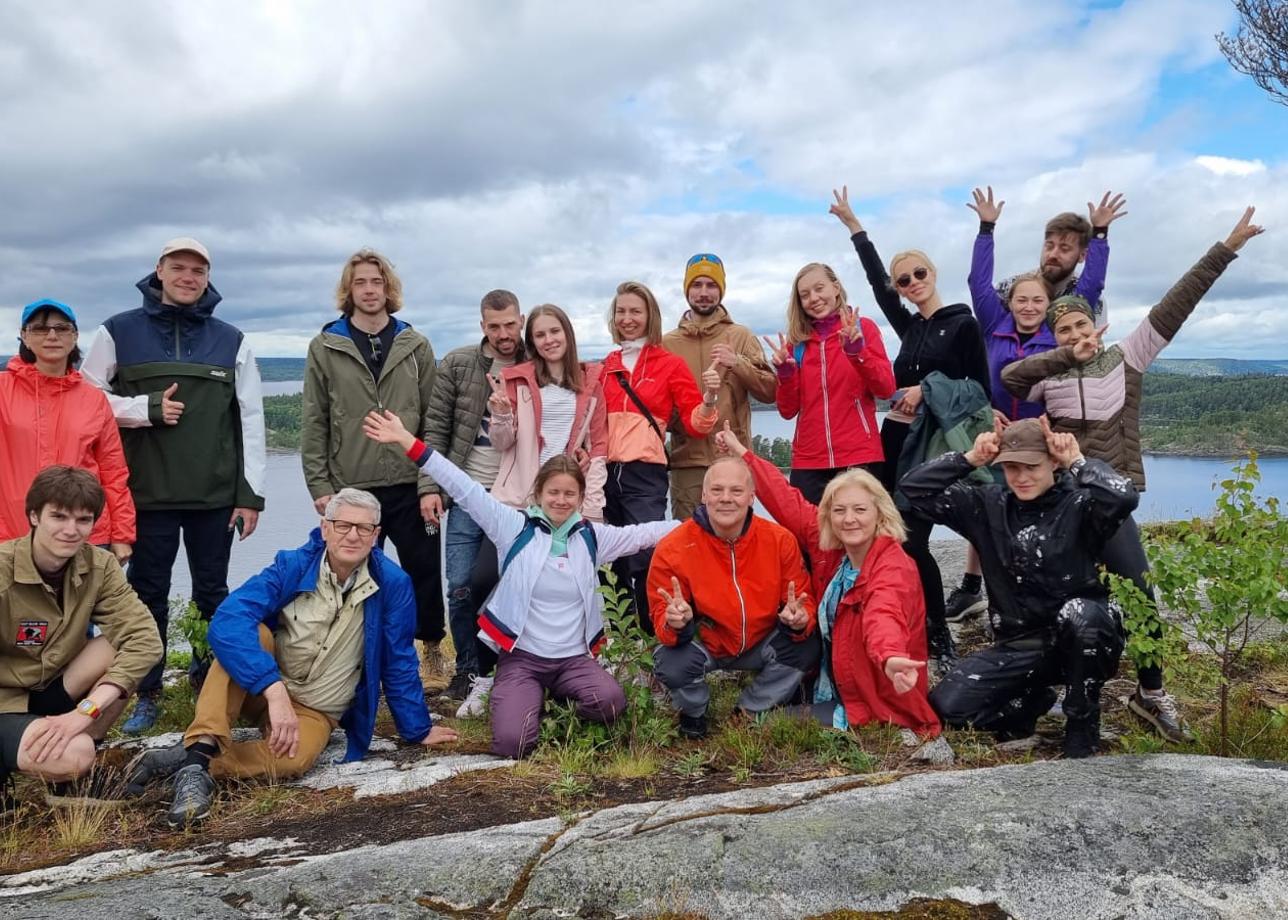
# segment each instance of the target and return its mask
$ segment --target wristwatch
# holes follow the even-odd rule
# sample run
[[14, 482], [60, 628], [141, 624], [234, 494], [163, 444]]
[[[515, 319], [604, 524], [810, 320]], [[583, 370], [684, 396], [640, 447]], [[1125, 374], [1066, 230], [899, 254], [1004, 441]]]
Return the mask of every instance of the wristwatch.
[[87, 698], [80, 701], [77, 705], [75, 711], [96, 721], [102, 713], [100, 706], [91, 699]]

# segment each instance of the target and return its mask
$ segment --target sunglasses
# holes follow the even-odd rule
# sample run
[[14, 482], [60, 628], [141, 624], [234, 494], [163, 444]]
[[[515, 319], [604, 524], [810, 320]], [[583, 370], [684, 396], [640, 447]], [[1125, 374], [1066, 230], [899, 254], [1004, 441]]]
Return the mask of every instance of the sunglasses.
[[368, 341], [373, 361], [379, 364], [382, 360], [382, 349], [379, 337], [374, 335], [368, 335]]
[[900, 288], [907, 288], [912, 282], [914, 278], [918, 281], [923, 281], [929, 276], [929, 270], [923, 266], [917, 268], [910, 274], [905, 273], [901, 275], [896, 279], [895, 284]]
[[707, 262], [724, 267], [720, 258], [714, 254], [708, 253], [700, 253], [691, 257], [686, 264], [686, 268], [691, 267], [702, 262]]

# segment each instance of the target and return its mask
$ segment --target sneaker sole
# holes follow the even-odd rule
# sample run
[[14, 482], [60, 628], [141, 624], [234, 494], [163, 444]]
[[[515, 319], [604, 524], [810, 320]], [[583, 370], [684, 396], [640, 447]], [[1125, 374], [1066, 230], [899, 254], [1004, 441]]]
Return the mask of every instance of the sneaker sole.
[[950, 615], [946, 615], [945, 621], [951, 623], [958, 623], [983, 613], [988, 607], [988, 599], [983, 599], [965, 608], [956, 614]]
[[1188, 742], [1190, 739], [1183, 735], [1178, 735], [1170, 730], [1150, 711], [1139, 704], [1134, 695], [1127, 700], [1127, 709], [1140, 719], [1150, 725], [1159, 736], [1170, 743], [1179, 744]]
[[209, 817], [210, 813], [210, 809], [206, 808], [198, 814], [187, 816], [181, 819], [176, 819], [167, 815], [166, 821], [168, 826], [173, 829], [178, 830], [193, 826], [203, 821]]

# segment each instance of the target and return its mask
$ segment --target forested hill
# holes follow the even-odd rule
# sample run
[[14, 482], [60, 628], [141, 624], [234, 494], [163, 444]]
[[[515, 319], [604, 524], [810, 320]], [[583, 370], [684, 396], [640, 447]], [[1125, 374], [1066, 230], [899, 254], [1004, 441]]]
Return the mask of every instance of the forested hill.
[[1165, 374], [1179, 374], [1204, 377], [1223, 376], [1274, 375], [1288, 375], [1288, 360], [1250, 360], [1221, 358], [1199, 359], [1177, 358], [1161, 358], [1154, 361], [1150, 367], [1150, 371]]

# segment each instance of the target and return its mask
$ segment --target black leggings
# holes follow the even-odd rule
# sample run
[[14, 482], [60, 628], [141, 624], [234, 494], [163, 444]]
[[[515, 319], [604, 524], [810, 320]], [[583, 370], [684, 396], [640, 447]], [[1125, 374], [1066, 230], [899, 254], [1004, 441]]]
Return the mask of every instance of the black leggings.
[[[933, 523], [912, 514], [906, 514], [903, 519], [908, 536], [902, 547], [917, 565], [925, 602], [928, 651], [932, 657], [950, 657], [955, 654], [952, 638], [947, 625], [941, 572], [935, 559], [930, 551], [929, 544]], [[910, 428], [909, 424], [886, 419], [881, 427], [881, 438], [885, 460], [880, 480], [893, 497], [896, 490], [896, 474], [899, 457]]]
[[795, 488], [812, 504], [819, 505], [827, 485], [836, 476], [850, 469], [864, 469], [881, 479], [884, 467], [884, 463], [869, 463], [845, 467], [814, 469], [790, 469], [789, 484]]
[[[622, 526], [665, 520], [669, 477], [666, 465], [642, 461], [608, 462], [605, 492], [604, 522], [611, 525]], [[647, 578], [653, 552], [651, 548], [614, 561], [612, 568], [617, 576], [619, 587], [629, 588], [641, 627], [648, 636], [654, 634], [647, 593]]]

